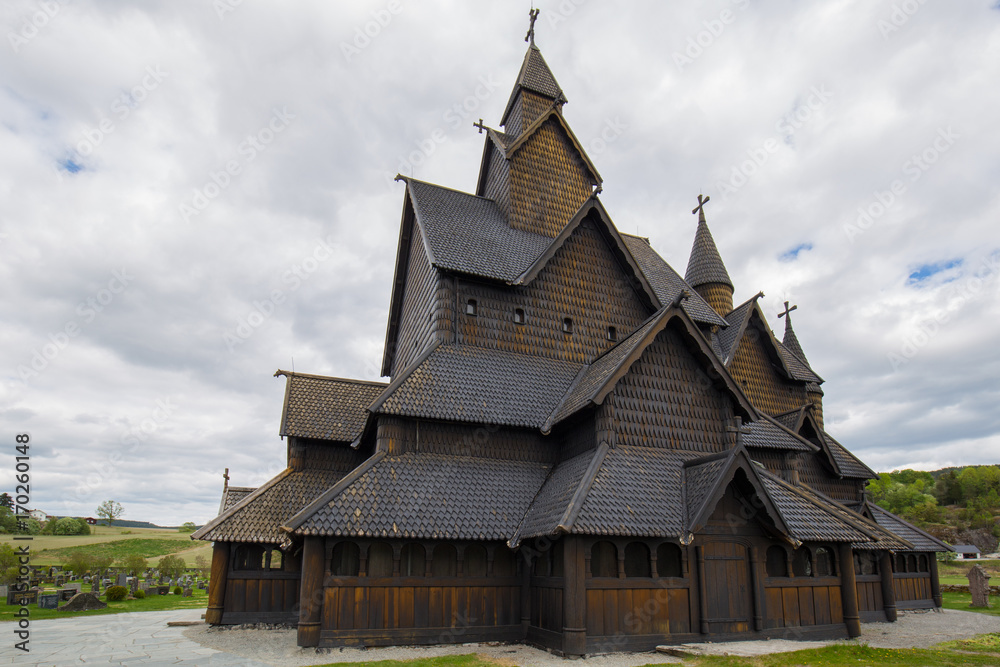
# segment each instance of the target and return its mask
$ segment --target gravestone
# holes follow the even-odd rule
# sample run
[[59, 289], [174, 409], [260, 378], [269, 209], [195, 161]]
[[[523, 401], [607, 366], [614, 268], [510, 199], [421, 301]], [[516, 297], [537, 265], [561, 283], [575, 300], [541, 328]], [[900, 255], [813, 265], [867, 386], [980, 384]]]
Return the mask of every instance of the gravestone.
[[57, 608], [60, 611], [86, 611], [106, 608], [107, 604], [103, 602], [95, 595], [91, 593], [79, 593], [72, 598], [65, 604]]
[[969, 580], [969, 587], [972, 598], [971, 607], [989, 607], [989, 576], [981, 565], [977, 564], [970, 569], [966, 576]]
[[70, 599], [80, 591], [70, 588], [64, 588], [59, 590], [58, 590], [57, 594], [60, 602], [64, 602]]
[[6, 598], [8, 594], [9, 589], [7, 585], [0, 585], [0, 598]]
[[204, 581], [199, 581], [197, 585], [200, 590], [206, 590], [206, 585]]
[[101, 588], [100, 582], [98, 578], [94, 577], [91, 584], [91, 593], [100, 594]]
[[45, 609], [56, 609], [59, 605], [59, 593], [54, 594], [43, 594], [38, 596], [38, 608]]
[[116, 585], [121, 586], [126, 586], [128, 577], [123, 571], [117, 575], [116, 580]]
[[38, 589], [33, 589], [25, 591], [17, 589], [15, 590], [9, 590], [7, 597], [7, 605], [24, 606], [37, 603], [38, 595]]
[[182, 593], [182, 597], [192, 597], [192, 589], [189, 587], [187, 587], [183, 589]]
[[78, 592], [82, 592], [82, 583], [78, 582], [69, 583], [64, 586], [65, 589], [72, 589]]

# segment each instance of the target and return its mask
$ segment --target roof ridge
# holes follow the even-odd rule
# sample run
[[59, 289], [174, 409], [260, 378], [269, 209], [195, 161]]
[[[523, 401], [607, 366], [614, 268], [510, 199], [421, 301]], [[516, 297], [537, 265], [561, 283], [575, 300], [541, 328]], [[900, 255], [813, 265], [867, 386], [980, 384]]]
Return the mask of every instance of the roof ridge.
[[191, 539], [201, 539], [201, 536], [216, 528], [230, 518], [238, 510], [244, 507], [263, 493], [294, 472], [291, 467], [287, 467], [274, 477], [258, 487], [231, 507], [220, 514], [200, 528], [191, 534]]
[[595, 449], [595, 453], [581, 479], [579, 484], [564, 513], [556, 527], [557, 531], [571, 533], [576, 520], [587, 498], [595, 480], [610, 450], [606, 441], [602, 441]]
[[774, 418], [764, 413], [760, 413], [762, 418], [776, 426], [807, 445], [815, 452], [822, 451], [822, 448], [807, 440], [799, 434], [783, 425]]
[[278, 527], [289, 534], [301, 527], [313, 514], [340, 494], [349, 486], [388, 455], [386, 450], [379, 450], [346, 475], [330, 489], [319, 496], [286, 521], [284, 525]]
[[335, 376], [327, 376], [289, 371], [279, 369], [273, 375], [273, 377], [283, 376], [288, 378], [299, 377], [337, 382], [342, 382], [354, 384], [365, 384], [375, 386], [388, 386], [389, 383], [385, 382], [348, 378], [344, 378]]
[[419, 179], [417, 179], [411, 176], [406, 176], [401, 174], [397, 174], [394, 180], [401, 180], [407, 183], [407, 184], [411, 182], [453, 192], [459, 194], [478, 199], [490, 202], [494, 202], [494, 200], [484, 196], [459, 190], [458, 189]]

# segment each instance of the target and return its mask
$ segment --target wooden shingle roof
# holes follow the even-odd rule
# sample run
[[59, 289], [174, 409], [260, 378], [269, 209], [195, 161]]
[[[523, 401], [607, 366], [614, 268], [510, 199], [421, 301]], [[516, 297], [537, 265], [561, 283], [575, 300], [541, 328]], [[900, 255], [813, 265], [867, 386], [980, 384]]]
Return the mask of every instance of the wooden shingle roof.
[[285, 398], [281, 420], [280, 435], [348, 442], [352, 442], [360, 436], [365, 425], [368, 405], [386, 389], [387, 383], [355, 380], [297, 373], [278, 369], [274, 376], [285, 376], [287, 380]]
[[960, 551], [958, 546], [952, 548], [942, 541], [877, 505], [866, 501], [865, 506], [879, 525], [909, 542], [915, 551], [929, 551], [933, 552], [946, 551]]
[[714, 283], [723, 284], [733, 288], [733, 285], [711, 233], [703, 217], [699, 221], [685, 275], [686, 282], [694, 287]]
[[541, 51], [532, 43], [526, 52], [515, 84], [504, 111], [500, 124], [504, 126], [514, 106], [518, 95], [522, 89], [537, 93], [553, 101], [559, 100], [566, 102], [565, 97], [553, 74], [542, 56]]

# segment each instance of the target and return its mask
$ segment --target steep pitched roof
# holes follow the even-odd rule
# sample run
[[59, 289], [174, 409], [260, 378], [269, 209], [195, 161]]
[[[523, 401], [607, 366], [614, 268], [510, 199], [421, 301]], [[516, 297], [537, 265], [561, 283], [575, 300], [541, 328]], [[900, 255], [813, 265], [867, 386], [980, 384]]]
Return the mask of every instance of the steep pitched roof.
[[702, 211], [696, 232], [684, 279], [692, 286], [696, 287], [711, 283], [720, 283], [732, 287], [733, 285], [704, 217]]
[[355, 380], [298, 373], [278, 369], [274, 376], [285, 376], [287, 380], [279, 435], [351, 442], [360, 436], [365, 425], [368, 405], [386, 389], [387, 383]]
[[241, 499], [192, 535], [192, 539], [229, 542], [252, 542], [280, 544], [288, 538], [279, 527], [319, 495], [339, 481], [349, 471], [317, 470], [294, 471], [287, 468], [274, 478]]
[[529, 90], [553, 101], [566, 101], [564, 94], [538, 48], [531, 43], [524, 57], [520, 71], [504, 111], [500, 124], [505, 125], [519, 93], [523, 89]]
[[393, 381], [369, 408], [374, 413], [422, 417], [436, 419], [541, 428], [582, 369], [582, 365], [534, 356], [464, 345], [446, 345], [432, 349], [428, 355]]
[[915, 551], [959, 551], [958, 547], [953, 548], [942, 541], [877, 505], [866, 501], [865, 506], [879, 525], [909, 542]]
[[830, 457], [836, 471], [841, 477], [860, 479], [874, 479], [879, 476], [825, 431], [821, 431], [823, 445]]
[[219, 513], [222, 513], [239, 503], [244, 498], [255, 490], [255, 487], [241, 487], [229, 486], [225, 488], [220, 505]]
[[682, 307], [692, 319], [698, 322], [723, 327], [728, 326], [727, 322], [687, 283], [676, 272], [650, 245], [648, 239], [623, 233], [621, 235], [630, 251], [662, 305], [672, 304], [684, 290], [688, 290], [690, 297], [682, 301]]
[[702, 362], [715, 371], [718, 384], [724, 387], [734, 400], [735, 407], [750, 419], [756, 419], [758, 414], [740, 388], [719, 361], [708, 342], [683, 310], [669, 305], [662, 308], [647, 320], [634, 332], [589, 365], [578, 380], [570, 387], [565, 397], [547, 421], [543, 430], [547, 430], [587, 405], [599, 405], [644, 351], [655, 339], [657, 334], [673, 322], [702, 353]]
[[809, 383], [820, 383], [824, 380], [813, 372], [809, 366], [789, 351], [776, 339], [767, 323], [758, 301], [764, 293], [758, 293], [728, 313], [726, 317], [729, 327], [719, 333], [719, 344], [724, 362], [728, 366], [733, 360], [741, 342], [748, 329], [752, 326], [761, 334], [773, 351], [778, 366], [789, 378]]
[[284, 529], [299, 535], [326, 535], [442, 539], [506, 540], [512, 535], [548, 474], [549, 466], [539, 463], [432, 454], [408, 453], [394, 457], [375, 455], [367, 464], [284, 523]]
[[551, 238], [510, 227], [496, 204], [492, 200], [406, 177], [401, 177], [406, 183], [420, 232], [424, 240], [430, 263], [440, 269], [502, 281], [511, 285], [553, 243]]
[[808, 366], [808, 361], [794, 331], [791, 321], [790, 312], [784, 313], [785, 327], [782, 342], [783, 346], [789, 351], [797, 356], [802, 362]]
[[758, 421], [745, 425], [745, 431], [742, 438], [744, 443], [749, 447], [810, 452], [815, 452], [821, 449], [776, 420], [763, 413]]

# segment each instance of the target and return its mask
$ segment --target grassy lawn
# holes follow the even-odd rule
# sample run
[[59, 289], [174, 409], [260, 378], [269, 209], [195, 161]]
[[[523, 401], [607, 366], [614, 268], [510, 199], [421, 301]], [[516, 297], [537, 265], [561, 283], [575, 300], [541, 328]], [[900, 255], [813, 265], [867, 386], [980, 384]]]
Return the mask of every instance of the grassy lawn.
[[790, 667], [803, 665], [816, 666], [874, 665], [954, 667], [968, 665], [997, 665], [1000, 660], [1000, 653], [965, 653], [946, 648], [922, 649], [879, 649], [861, 645], [835, 645], [829, 647], [748, 658], [720, 657], [714, 656], [687, 661], [683, 664], [701, 667]]
[[971, 608], [971, 594], [966, 593], [948, 592], [942, 592], [942, 606], [947, 609], [961, 610], [1000, 616], [1000, 599], [996, 596], [990, 596], [990, 603], [992, 606], [988, 608]]
[[487, 667], [508, 666], [514, 664], [508, 661], [501, 661], [493, 660], [484, 656], [472, 654], [403, 661], [394, 661], [396, 660], [362, 663], [331, 663], [319, 667], [345, 667], [355, 665], [362, 665], [366, 667]]
[[[110, 602], [105, 609], [82, 612], [60, 612], [56, 610], [40, 609], [33, 605], [29, 607], [31, 620], [113, 614], [129, 612], [158, 611], [207, 608], [207, 591], [192, 589], [192, 597], [186, 598], [175, 594], [149, 596], [143, 599]], [[0, 622], [14, 621], [14, 612], [20, 610], [19, 606], [10, 606], [0, 603]], [[107, 602], [106, 598], [102, 597], [102, 602]]]
[[134, 553], [143, 556], [152, 561], [164, 555], [175, 554], [183, 558], [188, 565], [193, 567], [199, 554], [211, 560], [211, 543], [190, 540], [190, 533], [182, 533], [175, 530], [140, 528], [125, 528], [101, 526], [91, 526], [92, 534], [88, 536], [67, 536], [37, 535], [30, 541], [14, 541], [11, 535], [0, 535], [0, 544], [9, 543], [16, 548], [28, 544], [31, 549], [31, 565], [41, 566], [61, 565], [65, 557], [76, 548], [87, 547], [93, 554], [109, 554], [116, 558]]

